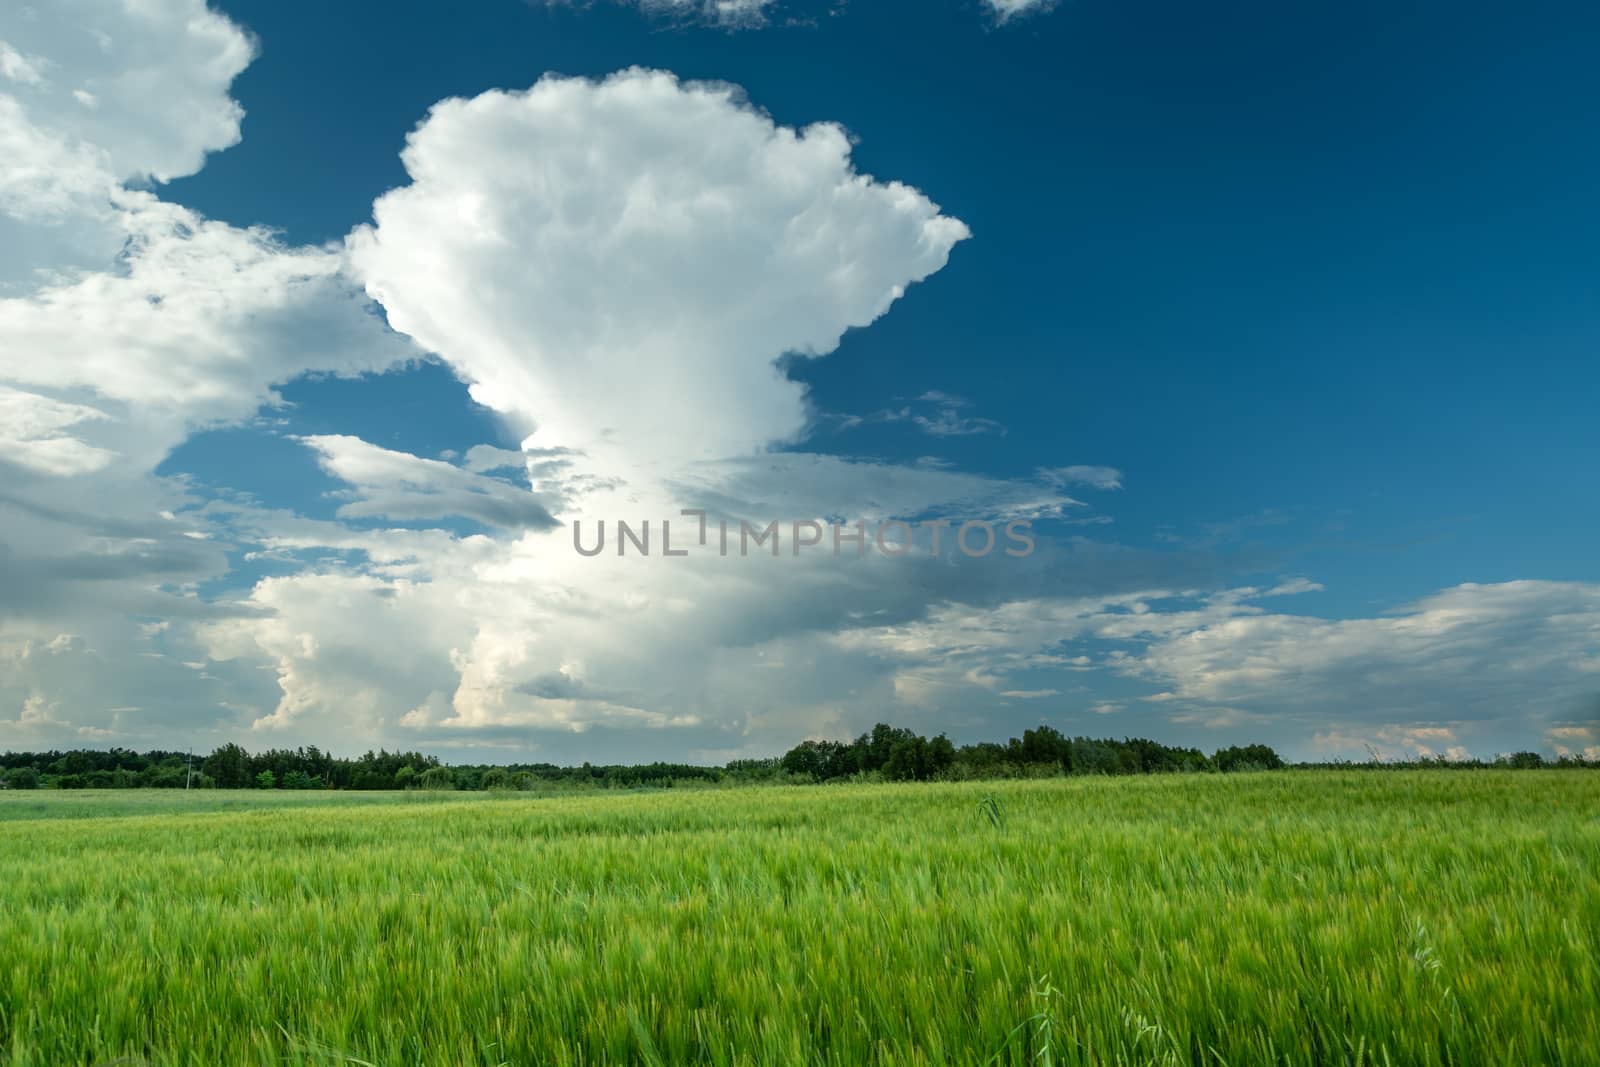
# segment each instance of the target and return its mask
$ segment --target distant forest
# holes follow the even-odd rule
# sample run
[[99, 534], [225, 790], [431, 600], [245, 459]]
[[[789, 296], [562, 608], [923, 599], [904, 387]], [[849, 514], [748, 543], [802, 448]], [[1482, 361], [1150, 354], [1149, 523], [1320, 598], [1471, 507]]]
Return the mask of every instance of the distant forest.
[[[879, 724], [852, 742], [806, 741], [778, 758], [736, 760], [721, 766], [674, 764], [558, 766], [550, 763], [446, 766], [436, 757], [414, 752], [370, 752], [353, 759], [333, 756], [316, 748], [276, 749], [254, 754], [231, 742], [204, 756], [160, 750], [141, 753], [121, 748], [0, 754], [0, 789], [166, 788], [392, 790], [396, 789], [511, 790], [650, 788], [748, 783], [799, 784], [833, 781], [917, 781], [1172, 773], [1222, 773], [1282, 769], [1290, 766], [1271, 747], [1260, 744], [1222, 748], [1207, 756], [1201, 749], [1172, 747], [1142, 738], [1106, 739], [1070, 738], [1045, 725], [1003, 743], [987, 742], [956, 747], [944, 734], [928, 739], [908, 729]], [[1400, 762], [1298, 764], [1292, 766], [1483, 768], [1600, 767], [1598, 763], [1569, 759], [1549, 761], [1536, 752], [1520, 752], [1490, 761], [1429, 759]]]

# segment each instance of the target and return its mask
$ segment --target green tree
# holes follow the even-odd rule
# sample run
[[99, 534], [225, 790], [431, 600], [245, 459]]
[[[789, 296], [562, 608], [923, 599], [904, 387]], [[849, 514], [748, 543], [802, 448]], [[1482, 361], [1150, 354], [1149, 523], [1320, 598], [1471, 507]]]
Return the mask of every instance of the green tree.
[[1284, 760], [1271, 748], [1263, 744], [1254, 744], [1246, 746], [1232, 746], [1214, 753], [1213, 762], [1217, 769], [1224, 772], [1262, 770], [1276, 770], [1285, 767]]
[[426, 789], [449, 790], [456, 789], [455, 777], [451, 769], [447, 767], [440, 766], [430, 768], [422, 774], [419, 781], [422, 788]]
[[255, 776], [255, 783], [257, 788], [264, 789], [273, 789], [276, 785], [276, 779], [272, 771], [268, 770], [264, 770]]
[[251, 785], [250, 756], [240, 745], [229, 743], [220, 747], [203, 761], [200, 769], [213, 779], [219, 788], [246, 788]]
[[489, 770], [483, 774], [481, 781], [482, 788], [486, 790], [504, 790], [510, 788], [510, 775], [505, 769], [496, 767]]
[[1048, 725], [1042, 725], [1036, 728], [1025, 730], [1018, 748], [1020, 762], [1031, 764], [1061, 764], [1070, 762], [1070, 744], [1064, 736]]
[[892, 727], [878, 722], [869, 733], [861, 736], [854, 744], [857, 769], [870, 772], [885, 769], [897, 744], [910, 741], [919, 737], [909, 729]]
[[782, 757], [781, 765], [785, 771], [792, 775], [801, 776], [809, 776], [820, 779], [824, 776], [825, 751], [819, 741], [807, 740], [793, 748]]
[[6, 776], [5, 780], [8, 787], [14, 789], [35, 789], [39, 787], [40, 778], [38, 772], [32, 767], [27, 766], [12, 769]]
[[416, 772], [414, 768], [408, 765], [400, 768], [395, 775], [395, 787], [399, 789], [407, 789], [415, 786]]
[[884, 777], [892, 781], [919, 781], [928, 779], [927, 741], [920, 736], [913, 735], [894, 742], [887, 761], [882, 769]]

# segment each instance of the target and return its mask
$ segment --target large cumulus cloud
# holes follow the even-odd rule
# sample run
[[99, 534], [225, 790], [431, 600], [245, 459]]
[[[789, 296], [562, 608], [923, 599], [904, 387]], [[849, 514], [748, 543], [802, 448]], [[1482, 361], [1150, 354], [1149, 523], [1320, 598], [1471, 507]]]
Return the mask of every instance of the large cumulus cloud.
[[611, 469], [731, 456], [793, 438], [807, 422], [803, 394], [774, 364], [784, 354], [826, 355], [846, 330], [872, 323], [914, 283], [939, 270], [968, 229], [912, 187], [863, 176], [853, 168], [847, 132], [826, 122], [800, 130], [779, 126], [726, 85], [683, 83], [664, 71], [629, 70], [601, 81], [548, 77], [526, 92], [497, 92], [439, 103], [410, 137], [403, 156], [412, 183], [377, 200], [374, 223], [351, 236], [351, 259], [395, 327], [444, 357], [472, 387], [474, 398], [533, 430], [537, 444], [582, 449]]

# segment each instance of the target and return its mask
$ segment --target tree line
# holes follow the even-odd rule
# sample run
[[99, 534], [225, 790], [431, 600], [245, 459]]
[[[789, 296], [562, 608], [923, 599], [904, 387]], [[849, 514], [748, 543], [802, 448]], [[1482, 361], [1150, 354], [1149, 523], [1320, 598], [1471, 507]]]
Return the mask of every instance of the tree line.
[[757, 764], [775, 771], [776, 761], [742, 761], [720, 767], [658, 763], [653, 764], [564, 767], [548, 763], [446, 766], [437, 757], [416, 752], [369, 751], [358, 758], [339, 758], [314, 746], [292, 749], [272, 749], [254, 754], [231, 742], [206, 755], [158, 750], [141, 753], [125, 749], [0, 753], [0, 787], [17, 789], [156, 788], [285, 789], [289, 790], [530, 789], [542, 782], [608, 788], [634, 788], [700, 780], [708, 782], [759, 778]]
[[851, 742], [805, 741], [780, 758], [780, 767], [790, 775], [823, 781], [873, 774], [888, 780], [915, 780], [1026, 777], [1055, 774], [1132, 774], [1282, 769], [1286, 764], [1273, 748], [1260, 744], [1219, 749], [1209, 756], [1199, 749], [1167, 746], [1144, 738], [1107, 739], [1069, 738], [1048, 725], [1031, 729], [1004, 744], [985, 742], [957, 747], [943, 734], [926, 739], [913, 731], [880, 723]]
[[[1275, 750], [1264, 744], [1222, 747], [1208, 754], [1199, 749], [1168, 746], [1145, 738], [1099, 739], [1066, 736], [1049, 726], [1038, 726], [1004, 743], [986, 742], [957, 746], [942, 734], [929, 739], [909, 729], [880, 723], [852, 741], [807, 740], [775, 758], [735, 760], [720, 766], [673, 764], [559, 766], [548, 763], [446, 765], [436, 757], [416, 752], [369, 751], [358, 758], [337, 757], [314, 746], [252, 753], [231, 742], [205, 755], [159, 750], [140, 753], [127, 749], [0, 753], [0, 789], [165, 788], [391, 790], [401, 789], [528, 790], [547, 788], [637, 788], [748, 783], [803, 783], [847, 780], [930, 781], [1101, 774], [1214, 773], [1281, 769], [1288, 766]], [[1521, 752], [1486, 761], [1419, 760], [1362, 764], [1300, 764], [1295, 766], [1509, 768], [1600, 765], [1567, 759], [1549, 761], [1536, 752]]]

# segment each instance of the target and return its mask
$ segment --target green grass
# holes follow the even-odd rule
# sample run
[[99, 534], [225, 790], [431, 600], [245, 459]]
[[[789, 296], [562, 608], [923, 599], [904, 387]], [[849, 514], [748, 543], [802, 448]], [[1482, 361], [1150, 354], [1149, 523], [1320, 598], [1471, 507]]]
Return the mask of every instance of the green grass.
[[1600, 774], [1476, 772], [1331, 772], [951, 785], [782, 788], [580, 796], [298, 796], [247, 794], [0, 795], [0, 1063], [337, 1064], [1227, 1063], [1600, 1063]]

